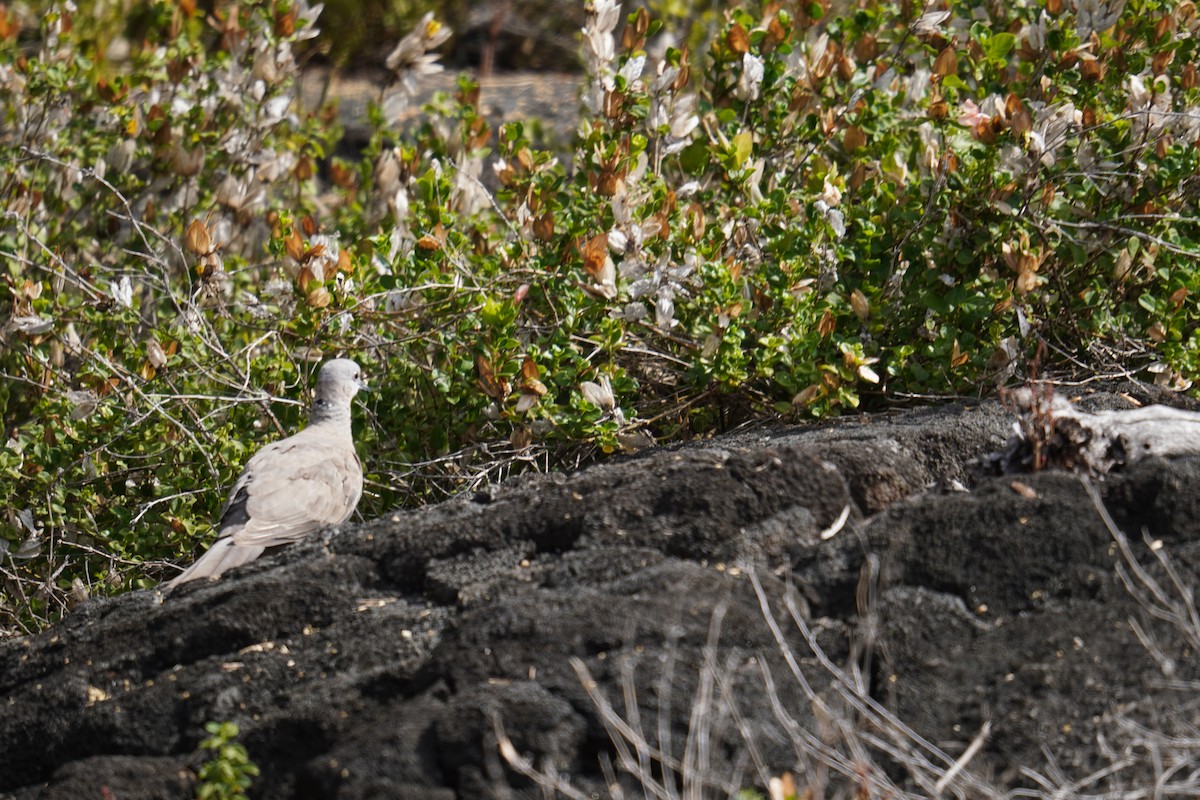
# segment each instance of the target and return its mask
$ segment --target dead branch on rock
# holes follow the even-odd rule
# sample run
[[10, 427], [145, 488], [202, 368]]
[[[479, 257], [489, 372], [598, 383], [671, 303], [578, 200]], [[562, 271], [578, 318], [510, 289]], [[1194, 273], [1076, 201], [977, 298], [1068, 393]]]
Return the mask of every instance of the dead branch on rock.
[[1200, 413], [1158, 405], [1132, 409], [1089, 413], [1081, 410], [1045, 384], [1006, 391], [1001, 398], [1012, 406], [1019, 419], [1014, 426], [1016, 435], [1005, 450], [992, 459], [1002, 474], [1035, 471], [1050, 467], [1059, 467], [1094, 475], [1102, 475], [1153, 456], [1166, 457], [1200, 454]]

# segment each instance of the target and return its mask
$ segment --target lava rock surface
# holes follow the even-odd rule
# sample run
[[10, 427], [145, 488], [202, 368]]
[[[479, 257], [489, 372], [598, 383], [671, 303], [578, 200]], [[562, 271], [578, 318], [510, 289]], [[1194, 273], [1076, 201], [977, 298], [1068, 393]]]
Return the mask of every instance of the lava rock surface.
[[[206, 721], [234, 721], [251, 759], [262, 770], [250, 794], [257, 798], [538, 798], [554, 779], [601, 797], [657, 779], [702, 784], [721, 795], [792, 771], [799, 786], [851, 793], [865, 782], [926, 795], [984, 728], [989, 734], [955, 780], [979, 793], [1051, 789], [1122, 763], [1101, 781], [1152, 781], [1170, 734], [1197, 725], [1195, 649], [1200, 631], [1189, 627], [1184, 587], [1195, 586], [1200, 557], [1200, 458], [1154, 459], [1090, 485], [1068, 472], [988, 477], [979, 465], [1005, 445], [1014, 417], [999, 404], [988, 402], [849, 419], [810, 427], [750, 431], [620, 458], [572, 474], [525, 477], [470, 497], [357, 525], [287, 548], [211, 583], [187, 584], [167, 597], [150, 590], [85, 604], [44, 634], [0, 643], [0, 796], [14, 798], [192, 798]], [[1086, 401], [1106, 408], [1125, 402], [1111, 392]], [[1123, 543], [1101, 517], [1102, 507], [1128, 538]]]

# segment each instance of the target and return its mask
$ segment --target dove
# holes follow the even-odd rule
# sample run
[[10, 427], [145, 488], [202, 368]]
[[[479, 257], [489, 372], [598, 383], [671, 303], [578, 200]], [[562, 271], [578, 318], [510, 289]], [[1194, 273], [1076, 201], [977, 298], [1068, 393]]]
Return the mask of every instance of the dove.
[[218, 538], [210, 549], [189, 567], [165, 585], [166, 592], [187, 581], [216, 577], [232, 568], [252, 562], [268, 548], [293, 543], [314, 532], [342, 524], [353, 514], [363, 490], [362, 467], [355, 451], [351, 426], [351, 402], [359, 390], [368, 390], [358, 365], [352, 360], [341, 358], [325, 362], [319, 373], [307, 427], [293, 435], [265, 446], [251, 457], [233, 487], [221, 513]]

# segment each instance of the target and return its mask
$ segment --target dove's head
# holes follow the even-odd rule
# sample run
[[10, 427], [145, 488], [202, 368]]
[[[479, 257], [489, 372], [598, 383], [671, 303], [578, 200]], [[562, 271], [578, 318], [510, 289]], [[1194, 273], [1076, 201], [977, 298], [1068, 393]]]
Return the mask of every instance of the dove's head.
[[348, 416], [351, 402], [358, 391], [369, 389], [363, 378], [361, 369], [357, 363], [350, 359], [340, 358], [328, 361], [322, 366], [318, 376], [314, 400], [313, 415], [315, 419], [340, 416]]

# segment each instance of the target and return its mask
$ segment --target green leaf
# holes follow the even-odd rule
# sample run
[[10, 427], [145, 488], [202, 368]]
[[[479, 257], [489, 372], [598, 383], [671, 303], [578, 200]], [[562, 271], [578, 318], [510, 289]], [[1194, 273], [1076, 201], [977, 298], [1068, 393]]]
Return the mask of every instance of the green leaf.
[[747, 161], [751, 155], [753, 147], [753, 135], [748, 131], [742, 131], [735, 136], [732, 141], [734, 163], [737, 168], [741, 168]]
[[991, 59], [999, 61], [1005, 59], [1008, 54], [1015, 47], [1017, 40], [1015, 34], [1004, 32], [995, 35], [991, 38], [988, 44], [987, 53]]
[[688, 173], [692, 175], [699, 175], [703, 173], [709, 164], [709, 153], [707, 143], [703, 141], [695, 141], [679, 153], [680, 166]]
[[969, 86], [956, 74], [943, 76], [942, 82], [942, 86], [947, 89], [953, 89], [965, 91], [971, 91]]

